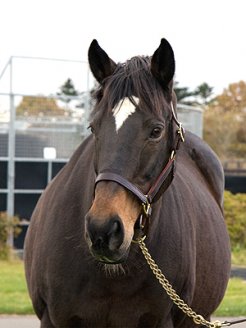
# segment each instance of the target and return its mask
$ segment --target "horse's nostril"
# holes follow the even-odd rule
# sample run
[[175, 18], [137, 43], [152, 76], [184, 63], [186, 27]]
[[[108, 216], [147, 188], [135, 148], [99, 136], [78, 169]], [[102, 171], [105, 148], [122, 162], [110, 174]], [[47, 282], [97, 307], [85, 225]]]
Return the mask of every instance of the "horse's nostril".
[[108, 241], [109, 249], [112, 250], [118, 249], [121, 245], [123, 241], [124, 236], [123, 231], [123, 226], [120, 219], [115, 219], [115, 220], [111, 222], [110, 228], [108, 232]]
[[109, 230], [108, 235], [109, 237], [114, 234], [120, 233], [121, 229], [121, 225], [119, 221], [114, 221], [112, 225]]

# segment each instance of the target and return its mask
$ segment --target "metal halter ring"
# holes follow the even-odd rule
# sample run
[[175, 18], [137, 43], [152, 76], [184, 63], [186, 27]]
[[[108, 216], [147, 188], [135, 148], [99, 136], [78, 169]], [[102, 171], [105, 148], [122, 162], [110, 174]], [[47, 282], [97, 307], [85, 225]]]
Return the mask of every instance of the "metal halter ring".
[[152, 210], [151, 205], [149, 201], [147, 195], [146, 198], [146, 203], [142, 203], [143, 210], [144, 214], [146, 217], [150, 217]]

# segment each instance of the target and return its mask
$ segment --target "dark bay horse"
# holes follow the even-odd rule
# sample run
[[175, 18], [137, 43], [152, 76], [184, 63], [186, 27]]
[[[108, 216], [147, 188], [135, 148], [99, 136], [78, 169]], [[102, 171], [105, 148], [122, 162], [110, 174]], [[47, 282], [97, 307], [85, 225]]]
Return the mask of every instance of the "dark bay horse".
[[142, 254], [138, 244], [132, 242], [143, 234], [147, 235], [145, 241], [150, 253], [182, 299], [208, 320], [223, 298], [230, 272], [230, 247], [222, 210], [224, 182], [222, 167], [212, 150], [200, 139], [187, 131], [183, 142], [183, 131], [176, 117], [176, 101], [173, 89], [173, 78], [175, 71], [175, 62], [172, 47], [163, 39], [152, 57], [134, 57], [123, 64], [116, 64], [99, 45], [96, 40], [92, 41], [89, 51], [89, 61], [91, 69], [100, 86], [95, 96], [96, 102], [90, 125], [92, 133], [77, 149], [69, 162], [48, 186], [42, 195], [32, 216], [25, 243], [25, 263], [27, 283], [34, 308], [43, 328], [82, 327], [176, 327], [197, 327], [194, 323], [174, 305], [153, 275]]

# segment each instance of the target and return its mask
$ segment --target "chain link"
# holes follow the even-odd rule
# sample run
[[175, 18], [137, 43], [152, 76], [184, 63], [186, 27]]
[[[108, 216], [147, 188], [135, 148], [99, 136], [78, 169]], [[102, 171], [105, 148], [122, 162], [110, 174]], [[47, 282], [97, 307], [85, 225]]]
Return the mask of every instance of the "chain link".
[[167, 294], [173, 302], [177, 305], [180, 310], [193, 320], [194, 323], [198, 325], [202, 325], [206, 327], [213, 328], [217, 328], [229, 325], [225, 322], [221, 322], [219, 321], [211, 322], [207, 321], [202, 315], [199, 315], [194, 311], [181, 299], [165, 276], [161, 271], [158, 266], [152, 258], [144, 242], [145, 237], [137, 240], [137, 241], [146, 260], [153, 273]]

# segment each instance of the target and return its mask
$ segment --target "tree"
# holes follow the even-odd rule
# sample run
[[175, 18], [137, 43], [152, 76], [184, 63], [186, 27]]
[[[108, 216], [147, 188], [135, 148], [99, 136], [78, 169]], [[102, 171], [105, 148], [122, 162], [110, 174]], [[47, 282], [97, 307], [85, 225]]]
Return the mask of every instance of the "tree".
[[196, 105], [202, 106], [207, 105], [212, 99], [213, 89], [214, 88], [210, 86], [205, 82], [198, 86], [195, 90], [191, 90], [187, 87], [180, 87], [178, 86], [178, 82], [175, 82], [175, 84], [174, 88], [177, 98], [178, 103], [189, 105], [198, 106]]
[[71, 97], [78, 96], [79, 94], [79, 93], [75, 88], [73, 81], [69, 78], [65, 81], [65, 82], [60, 88], [60, 92], [57, 92], [57, 95], [59, 95], [61, 100], [66, 103], [68, 104], [71, 100], [70, 96]]
[[190, 97], [194, 96], [194, 92], [189, 90], [189, 88], [187, 87], [179, 87], [178, 84], [180, 83], [176, 82], [175, 81], [174, 90], [177, 98], [177, 102], [181, 104], [192, 105], [194, 101], [190, 100]]
[[222, 160], [232, 158], [234, 159], [245, 158], [246, 150], [246, 129], [245, 125], [246, 117], [246, 82], [240, 80], [240, 82], [231, 84], [224, 90], [222, 94], [217, 96], [212, 103], [208, 104], [204, 113], [204, 138], [216, 152]]
[[24, 96], [20, 104], [17, 106], [16, 111], [17, 116], [59, 116], [64, 115], [65, 111], [57, 105], [55, 99], [41, 96]]
[[196, 100], [199, 105], [203, 105], [203, 106], [208, 104], [212, 99], [213, 89], [214, 88], [210, 86], [205, 82], [204, 82], [195, 89], [194, 94], [196, 98]]
[[220, 107], [222, 109], [226, 112], [233, 112], [231, 111], [237, 112], [246, 111], [246, 82], [242, 81], [237, 82], [239, 83], [234, 83], [229, 85], [227, 89], [224, 89], [223, 93], [217, 97], [216, 98], [216, 107]]

